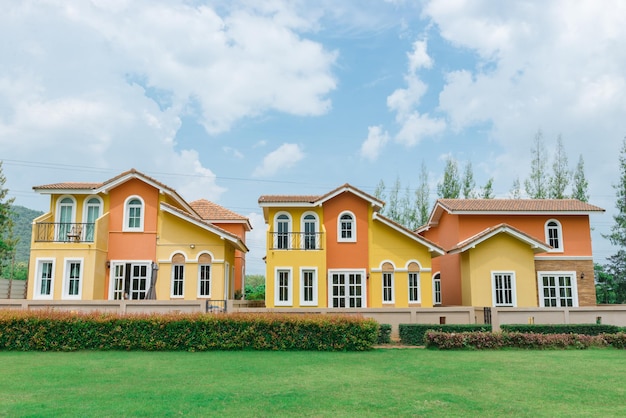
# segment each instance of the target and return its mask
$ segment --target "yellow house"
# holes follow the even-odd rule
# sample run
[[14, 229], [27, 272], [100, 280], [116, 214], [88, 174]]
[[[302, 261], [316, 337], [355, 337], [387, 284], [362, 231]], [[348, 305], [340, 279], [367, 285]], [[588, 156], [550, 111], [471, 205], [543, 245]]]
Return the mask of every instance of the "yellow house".
[[149, 299], [221, 300], [233, 298], [235, 275], [244, 273], [235, 271], [236, 251], [247, 252], [243, 237], [225, 230], [204, 219], [173, 189], [133, 169], [101, 183], [57, 183], [33, 187], [38, 193], [50, 195], [50, 211], [33, 221], [29, 273], [28, 298], [58, 300]]
[[432, 303], [431, 259], [444, 253], [436, 244], [381, 215], [382, 201], [350, 185], [346, 184], [321, 196], [299, 195], [265, 195], [258, 198], [268, 227], [266, 243], [266, 307], [364, 308], [369, 307], [431, 307]]

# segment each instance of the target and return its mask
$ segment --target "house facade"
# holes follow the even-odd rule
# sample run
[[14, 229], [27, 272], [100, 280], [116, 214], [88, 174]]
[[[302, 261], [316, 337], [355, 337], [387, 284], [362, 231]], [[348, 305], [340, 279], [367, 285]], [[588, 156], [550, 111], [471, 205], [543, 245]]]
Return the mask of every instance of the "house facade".
[[575, 200], [467, 199], [439, 199], [435, 205], [428, 223], [416, 232], [446, 249], [446, 254], [433, 260], [433, 275], [438, 289], [435, 305], [536, 307], [564, 307], [591, 306], [596, 305], [590, 222], [590, 214], [605, 212], [601, 208]]
[[364, 308], [369, 307], [431, 307], [433, 303], [431, 259], [444, 253], [438, 245], [379, 214], [384, 202], [348, 184], [320, 196], [304, 195], [289, 196], [281, 195], [265, 195], [258, 198], [267, 225], [266, 286], [266, 307]]
[[210, 221], [218, 207], [200, 214], [173, 189], [133, 169], [101, 183], [58, 183], [33, 187], [36, 192], [50, 196], [50, 210], [33, 221], [28, 291], [28, 299], [73, 300], [156, 299], [163, 300], [229, 299], [233, 297], [237, 283], [241, 283], [245, 265], [245, 232], [250, 229], [247, 220], [237, 219], [232, 232]]

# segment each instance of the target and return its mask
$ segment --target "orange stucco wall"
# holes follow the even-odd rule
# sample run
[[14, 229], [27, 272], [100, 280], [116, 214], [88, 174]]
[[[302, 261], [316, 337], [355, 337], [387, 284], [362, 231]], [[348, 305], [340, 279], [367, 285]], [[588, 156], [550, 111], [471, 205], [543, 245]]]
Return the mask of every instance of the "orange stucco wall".
[[[371, 217], [369, 203], [361, 198], [351, 193], [345, 192], [324, 203], [323, 208], [324, 212], [323, 217], [323, 221], [327, 236], [326, 238], [327, 250], [327, 269], [352, 268], [359, 268], [366, 269], [368, 266], [368, 245], [369, 225], [368, 221]], [[338, 224], [337, 220], [340, 214], [345, 211], [349, 211], [353, 213], [356, 219], [356, 242], [337, 242]]]

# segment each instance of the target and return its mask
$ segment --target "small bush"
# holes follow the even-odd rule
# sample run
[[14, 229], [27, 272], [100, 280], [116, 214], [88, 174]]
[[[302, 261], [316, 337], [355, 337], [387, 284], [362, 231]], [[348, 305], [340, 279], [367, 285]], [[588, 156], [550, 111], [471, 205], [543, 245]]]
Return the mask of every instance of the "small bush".
[[378, 339], [377, 343], [380, 344], [390, 344], [391, 342], [391, 334], [392, 328], [390, 324], [379, 324], [378, 333]]
[[614, 325], [596, 324], [507, 324], [499, 326], [503, 331], [512, 332], [547, 334], [573, 334], [592, 335], [611, 334], [619, 332], [620, 327]]
[[195, 351], [218, 350], [303, 350], [326, 351], [358, 351], [371, 349], [378, 339], [378, 324], [374, 320], [351, 316], [329, 315], [243, 314], [216, 315], [202, 314], [130, 315], [125, 316], [95, 313], [87, 314], [76, 314], [54, 311], [0, 311], [0, 350], [68, 351], [89, 349], [104, 350], [140, 350], [151, 351], [176, 350]]
[[[568, 348], [585, 349], [592, 347], [602, 347], [610, 345], [602, 335], [596, 336], [577, 334], [546, 334], [511, 332], [474, 332], [452, 333], [430, 331], [426, 332], [426, 346], [430, 348], [449, 349], [497, 349], [507, 347], [525, 349], [564, 349]], [[626, 342], [626, 338], [617, 341], [615, 345]]]
[[620, 332], [613, 334], [603, 334], [602, 336], [608, 345], [614, 348], [622, 349], [626, 349], [626, 332]]
[[416, 345], [418, 346], [425, 345], [425, 333], [430, 330], [448, 333], [453, 333], [477, 331], [491, 331], [491, 325], [485, 324], [448, 324], [444, 325], [434, 324], [399, 324], [399, 333], [401, 342], [406, 345]]

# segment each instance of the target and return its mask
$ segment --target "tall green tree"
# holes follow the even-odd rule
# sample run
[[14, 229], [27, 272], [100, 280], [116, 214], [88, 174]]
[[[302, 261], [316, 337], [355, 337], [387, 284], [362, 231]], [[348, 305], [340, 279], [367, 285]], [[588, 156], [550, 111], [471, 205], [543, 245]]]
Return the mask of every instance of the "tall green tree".
[[3, 172], [2, 163], [0, 160], [0, 277], [4, 277], [4, 271], [9, 264], [12, 258], [16, 242], [12, 232], [13, 224], [11, 216], [12, 213], [11, 208], [15, 198], [7, 198], [9, 190], [5, 188], [6, 178]]
[[437, 184], [437, 193], [440, 198], [453, 198], [455, 199], [460, 197], [461, 187], [461, 181], [459, 175], [457, 162], [451, 157], [446, 160], [446, 165], [442, 182]]
[[398, 223], [401, 216], [400, 211], [400, 196], [401, 185], [400, 178], [397, 176], [393, 186], [389, 192], [385, 214], [386, 216]]
[[406, 186], [404, 194], [400, 200], [399, 220], [395, 221], [401, 224], [412, 230], [420, 226], [417, 220], [417, 208], [415, 202], [413, 198], [414, 194], [411, 191], [409, 186]]
[[464, 170], [462, 188], [462, 193], [464, 198], [466, 199], [475, 198], [474, 188], [475, 190], [475, 182], [473, 173], [473, 169], [471, 161], [468, 161], [465, 166]]
[[514, 199], [521, 199], [521, 187], [519, 177], [517, 177], [514, 181], [511, 189], [509, 193], [511, 198]]
[[386, 202], [386, 187], [384, 182], [382, 178], [377, 185], [374, 191], [374, 197], [384, 202]]
[[[612, 303], [621, 304], [626, 303], [626, 250], [620, 249], [617, 253], [607, 259], [607, 265], [603, 267], [607, 275], [598, 277], [598, 284], [604, 284], [606, 288], [604, 290], [608, 297], [607, 303]], [[599, 298], [597, 294], [595, 298]]]
[[552, 175], [549, 180], [549, 185], [548, 196], [553, 199], [563, 199], [567, 198], [566, 194], [566, 190], [570, 182], [571, 177], [571, 173], [568, 167], [568, 159], [565, 151], [563, 145], [562, 137], [559, 135], [552, 165], [553, 171]]
[[573, 175], [572, 196], [573, 199], [577, 199], [584, 202], [588, 202], [589, 198], [588, 189], [588, 182], [587, 182], [584, 170], [584, 162], [582, 154], [581, 154], [575, 170]]
[[606, 238], [614, 245], [626, 250], [626, 138], [624, 138], [619, 158], [619, 169], [620, 175], [619, 182], [613, 185], [616, 192], [616, 205], [617, 213], [613, 216], [614, 224], [611, 229], [611, 233], [603, 236]]
[[480, 198], [485, 199], [494, 199], [493, 182], [494, 180], [492, 176], [487, 182], [483, 188], [481, 189]]
[[531, 171], [530, 176], [524, 183], [526, 192], [529, 197], [535, 199], [544, 199], [548, 197], [549, 179], [546, 166], [547, 166], [547, 157], [544, 144], [543, 143], [543, 135], [541, 131], [538, 131], [534, 138], [533, 147], [531, 150]]
[[422, 161], [418, 182], [418, 186], [415, 192], [415, 202], [417, 214], [417, 220], [418, 226], [424, 225], [428, 221], [430, 208], [430, 191], [428, 170], [424, 161]]

